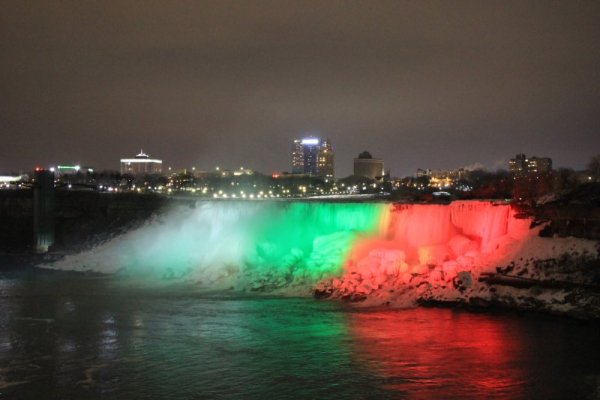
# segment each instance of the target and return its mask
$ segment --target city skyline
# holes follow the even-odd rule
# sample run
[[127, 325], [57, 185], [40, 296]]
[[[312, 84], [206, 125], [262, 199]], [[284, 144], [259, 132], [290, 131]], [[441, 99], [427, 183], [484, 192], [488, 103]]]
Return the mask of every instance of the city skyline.
[[[23, 169], [7, 168], [0, 172], [11, 174], [26, 174], [34, 170], [47, 169], [53, 171], [62, 169], [75, 170], [85, 169], [89, 172], [95, 171], [128, 173], [133, 171], [132, 163], [142, 165], [142, 173], [167, 175], [172, 172], [177, 173], [189, 170], [201, 172], [210, 172], [214, 170], [231, 171], [238, 170], [249, 170], [267, 175], [284, 173], [291, 174], [302, 174], [316, 176], [342, 178], [356, 174], [356, 160], [361, 159], [364, 153], [370, 155], [369, 151], [365, 150], [353, 158], [353, 171], [343, 176], [335, 174], [333, 163], [333, 153], [330, 139], [322, 140], [313, 136], [307, 138], [293, 139], [292, 150], [287, 157], [291, 156], [287, 167], [276, 171], [269, 171], [238, 166], [230, 165], [225, 161], [212, 166], [202, 167], [197, 164], [172, 166], [165, 163], [163, 168], [163, 160], [152, 158], [142, 150], [134, 157], [119, 158], [119, 167], [98, 168], [83, 161], [65, 162], [61, 160], [44, 165], [40, 164]], [[506, 163], [502, 165], [498, 163], [492, 169], [479, 162], [449, 167], [441, 167], [433, 168], [421, 165], [415, 166], [413, 170], [403, 175], [393, 175], [389, 169], [385, 168], [382, 173], [395, 178], [417, 176], [424, 171], [441, 171], [464, 170], [468, 171], [481, 170], [491, 172], [505, 171], [515, 173], [515, 158], [506, 157]], [[296, 145], [302, 145], [306, 141], [316, 140], [317, 144], [323, 145], [331, 153], [330, 158], [322, 158], [321, 152], [315, 153], [314, 168], [317, 168], [317, 172], [304, 171], [295, 168], [297, 154]], [[580, 169], [567, 165], [552, 167], [552, 157], [532, 155], [529, 159], [535, 169], [538, 163], [542, 161], [544, 171], [558, 170], [562, 168], [578, 171], [586, 171], [592, 158], [589, 158]], [[143, 171], [144, 167], [148, 162], [160, 165], [158, 170]], [[523, 153], [517, 153], [516, 158], [522, 157], [524, 162], [528, 161]], [[303, 165], [305, 161], [304, 156], [300, 154]], [[383, 158], [376, 158], [383, 163]], [[306, 168], [300, 164], [301, 169]], [[316, 160], [319, 153], [319, 161]], [[598, 157], [597, 154], [591, 157]]]
[[[83, 162], [77, 162], [67, 163], [55, 162], [45, 165], [36, 165], [28, 169], [7, 169], [0, 172], [10, 175], [19, 174], [25, 175], [35, 171], [48, 169], [52, 172], [60, 173], [60, 171], [69, 173], [118, 172], [122, 174], [161, 175], [167, 175], [189, 171], [203, 172], [210, 173], [216, 171], [250, 171], [265, 175], [295, 174], [326, 178], [342, 178], [350, 176], [362, 176], [362, 173], [356, 175], [357, 160], [372, 158], [383, 165], [383, 158], [373, 158], [367, 149], [353, 158], [353, 170], [349, 175], [341, 176], [335, 174], [331, 141], [327, 139], [323, 140], [309, 136], [308, 140], [318, 140], [331, 155], [325, 158], [321, 151], [317, 152], [319, 160], [315, 157], [314, 166], [316, 173], [305, 171], [304, 165], [300, 165], [301, 170], [296, 169], [297, 157], [296, 145], [308, 139], [294, 139], [292, 147], [290, 164], [288, 168], [277, 171], [267, 171], [239, 166], [229, 166], [225, 163], [205, 168], [197, 167], [197, 165], [179, 166], [163, 165], [163, 160], [151, 157], [142, 150], [134, 157], [119, 158], [119, 167], [99, 168]], [[525, 167], [515, 167], [516, 158], [522, 163], [527, 163], [537, 172], [538, 164], [542, 163], [542, 171], [556, 171], [562, 168], [580, 172], [587, 171], [591, 158], [583, 168], [576, 170], [570, 166], [552, 167], [552, 157], [539, 157], [534, 155], [528, 158], [523, 153], [518, 153], [515, 157], [508, 159], [507, 164], [498, 166], [494, 171], [480, 163], [476, 163], [447, 168], [432, 168], [420, 166], [405, 175], [399, 176], [392, 175], [388, 169], [381, 167], [381, 176], [386, 175], [392, 178], [398, 178], [419, 176], [427, 172], [452, 171], [473, 171], [480, 170], [490, 172], [507, 172], [520, 174]], [[302, 162], [304, 164], [304, 155], [300, 154]], [[158, 165], [158, 169], [154, 169], [154, 165]]]
[[416, 168], [453, 168], [481, 162], [487, 169], [506, 168], [509, 158], [520, 152], [553, 158], [554, 166], [582, 169], [592, 156], [599, 153], [600, 54], [596, 50], [600, 35], [597, 19], [600, 9], [598, 2], [527, 4], [519, 2], [454, 3], [381, 1], [376, 3], [316, 2], [275, 3], [255, 2], [144, 3], [136, 2], [68, 4], [51, 1], [33, 4], [4, 1], [0, 18], [0, 49], [6, 61], [0, 64], [0, 133], [5, 144], [0, 151], [0, 170], [26, 170], [58, 162], [77, 162], [101, 169], [115, 169], [115, 161], [142, 148], [175, 168], [195, 165], [200, 169], [244, 167], [267, 172], [289, 170], [289, 143], [296, 137], [314, 136], [330, 138], [335, 147], [337, 176], [350, 176], [355, 156], [366, 149], [383, 159], [394, 176], [411, 175]]

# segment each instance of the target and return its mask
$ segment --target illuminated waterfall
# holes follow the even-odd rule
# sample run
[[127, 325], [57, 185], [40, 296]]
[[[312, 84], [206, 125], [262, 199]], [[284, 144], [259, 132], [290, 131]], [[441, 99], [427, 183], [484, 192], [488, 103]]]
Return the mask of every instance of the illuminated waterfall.
[[519, 239], [528, 228], [528, 222], [514, 219], [510, 206], [474, 201], [453, 203], [449, 205], [400, 205], [381, 203], [237, 202], [198, 202], [194, 208], [182, 207], [171, 210], [142, 227], [86, 252], [68, 257], [47, 267], [51, 268], [108, 273], [155, 282], [174, 281], [193, 282], [205, 287], [265, 290], [303, 285], [311, 287], [321, 280], [353, 273], [383, 280], [390, 275], [397, 276], [428, 272], [435, 266], [449, 274], [457, 269], [477, 268], [483, 256], [494, 253], [501, 242]]
[[360, 204], [285, 202], [270, 203], [256, 202], [198, 202], [195, 208], [182, 207], [174, 209], [143, 227], [119, 237], [88, 252], [69, 256], [49, 268], [112, 273], [150, 280], [190, 280], [209, 285], [242, 281], [249, 284], [261, 281], [277, 282], [278, 287], [295, 282], [308, 283], [341, 273], [345, 256], [355, 240], [362, 236], [380, 234], [382, 217], [388, 206], [384, 204]]

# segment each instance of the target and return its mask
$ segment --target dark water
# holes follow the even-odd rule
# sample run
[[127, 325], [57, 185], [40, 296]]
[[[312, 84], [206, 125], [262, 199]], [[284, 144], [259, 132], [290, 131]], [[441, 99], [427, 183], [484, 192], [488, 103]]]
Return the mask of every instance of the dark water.
[[356, 399], [417, 398], [477, 399], [481, 398], [542, 399], [600, 398], [600, 330], [597, 324], [529, 314], [479, 314], [447, 309], [417, 309], [398, 311], [351, 311], [340, 304], [304, 299], [211, 296], [198, 294], [189, 288], [142, 289], [104, 279], [40, 271], [0, 274], [0, 398], [13, 399], [320, 399]]

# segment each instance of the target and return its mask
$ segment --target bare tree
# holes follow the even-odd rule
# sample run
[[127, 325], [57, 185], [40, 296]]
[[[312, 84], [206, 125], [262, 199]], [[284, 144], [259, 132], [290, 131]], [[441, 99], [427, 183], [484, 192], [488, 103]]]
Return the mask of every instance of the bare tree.
[[599, 182], [600, 180], [600, 154], [592, 157], [590, 161], [587, 166], [587, 169], [594, 182]]

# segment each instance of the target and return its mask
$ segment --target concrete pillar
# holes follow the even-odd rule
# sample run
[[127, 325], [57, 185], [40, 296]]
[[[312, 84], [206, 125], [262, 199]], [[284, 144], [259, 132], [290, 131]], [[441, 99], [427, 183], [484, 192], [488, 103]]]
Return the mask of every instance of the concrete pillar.
[[55, 214], [54, 173], [47, 170], [35, 170], [34, 197], [34, 224], [33, 228], [34, 234], [34, 245], [37, 253], [44, 253], [48, 252], [49, 247], [54, 244], [54, 220]]

